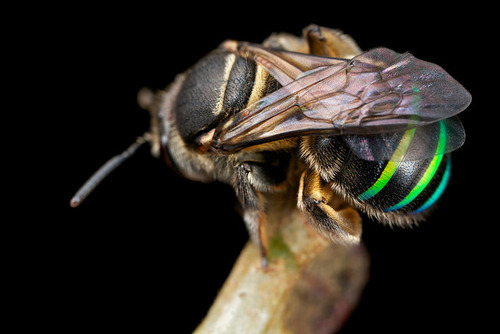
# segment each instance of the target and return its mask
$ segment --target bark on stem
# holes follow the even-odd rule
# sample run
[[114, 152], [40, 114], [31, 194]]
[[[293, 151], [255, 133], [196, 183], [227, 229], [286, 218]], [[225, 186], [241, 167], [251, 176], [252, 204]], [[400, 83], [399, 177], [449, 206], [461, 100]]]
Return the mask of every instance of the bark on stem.
[[253, 333], [332, 333], [339, 329], [357, 303], [363, 288], [368, 278], [368, 256], [363, 245], [353, 246], [336, 245], [325, 239], [307, 224], [304, 217], [294, 208], [283, 206], [289, 201], [274, 201], [269, 207], [267, 220], [270, 237], [269, 248], [270, 253], [269, 269], [265, 272], [261, 269], [259, 249], [250, 242], [244, 247], [229, 276], [203, 321], [195, 331], [196, 334]]

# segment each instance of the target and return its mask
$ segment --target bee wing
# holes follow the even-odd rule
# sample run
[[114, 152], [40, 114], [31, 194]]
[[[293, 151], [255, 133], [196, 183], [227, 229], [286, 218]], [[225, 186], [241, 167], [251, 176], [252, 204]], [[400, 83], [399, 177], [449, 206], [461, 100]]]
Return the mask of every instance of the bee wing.
[[344, 136], [344, 140], [354, 153], [359, 157], [365, 160], [378, 161], [382, 160], [403, 161], [412, 161], [430, 158], [436, 155], [448, 153], [457, 149], [465, 142], [465, 133], [459, 118], [455, 116], [450, 118], [403, 131], [398, 131], [375, 135], [350, 135]]
[[[385, 48], [373, 49], [350, 60], [315, 56], [267, 49], [259, 46], [244, 44], [241, 49], [255, 54], [255, 60], [262, 65], [284, 86], [231, 117], [216, 129], [212, 145], [220, 150], [232, 151], [240, 148], [287, 137], [307, 135], [352, 135], [350, 145], [355, 148], [362, 140], [369, 149], [357, 149], [360, 157], [378, 160], [392, 154], [393, 150], [386, 150], [382, 155], [379, 142], [390, 142], [391, 136], [386, 134], [393, 132], [403, 133], [409, 129], [426, 125], [454, 116], [467, 107], [471, 99], [470, 94], [439, 66], [417, 59], [408, 53], [400, 54]], [[451, 139], [449, 143], [459, 143], [464, 136], [461, 127], [455, 127], [448, 134], [459, 139]], [[427, 130], [423, 128], [417, 137], [424, 137]], [[456, 144], [448, 146], [457, 148]]]
[[320, 69], [328, 66], [337, 65], [343, 66], [350, 61], [348, 59], [336, 58], [313, 55], [267, 48], [257, 44], [241, 42], [236, 42], [238, 46], [234, 49], [242, 53], [248, 53], [254, 55], [255, 61], [262, 65], [283, 87], [306, 73], [316, 69]]

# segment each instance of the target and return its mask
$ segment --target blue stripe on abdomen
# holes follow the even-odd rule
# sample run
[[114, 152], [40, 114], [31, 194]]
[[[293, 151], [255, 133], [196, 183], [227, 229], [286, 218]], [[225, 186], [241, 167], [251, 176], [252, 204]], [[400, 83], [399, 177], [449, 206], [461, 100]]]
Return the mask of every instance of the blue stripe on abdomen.
[[413, 214], [420, 213], [428, 209], [440, 198], [444, 191], [448, 183], [450, 177], [451, 171], [451, 159], [452, 158], [448, 157], [446, 164], [445, 170], [440, 182], [433, 193], [427, 200], [427, 201], [418, 208], [411, 213]]

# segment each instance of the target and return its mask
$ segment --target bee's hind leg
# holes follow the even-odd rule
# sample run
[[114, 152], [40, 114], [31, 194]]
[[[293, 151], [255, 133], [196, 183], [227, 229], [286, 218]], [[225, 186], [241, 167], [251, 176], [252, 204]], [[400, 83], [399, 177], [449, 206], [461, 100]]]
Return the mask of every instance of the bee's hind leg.
[[310, 222], [318, 231], [333, 241], [346, 244], [355, 244], [359, 242], [362, 228], [361, 219], [357, 211], [351, 207], [341, 207], [334, 209], [330, 204], [334, 196], [331, 186], [323, 182], [318, 174], [311, 170], [307, 170], [301, 175], [298, 197], [298, 207], [307, 214]]
[[349, 59], [356, 55], [361, 53], [361, 50], [354, 40], [348, 35], [344, 34], [339, 30], [313, 25], [308, 25], [303, 31], [303, 35], [309, 46], [309, 53], [323, 56], [332, 57], [348, 58]]

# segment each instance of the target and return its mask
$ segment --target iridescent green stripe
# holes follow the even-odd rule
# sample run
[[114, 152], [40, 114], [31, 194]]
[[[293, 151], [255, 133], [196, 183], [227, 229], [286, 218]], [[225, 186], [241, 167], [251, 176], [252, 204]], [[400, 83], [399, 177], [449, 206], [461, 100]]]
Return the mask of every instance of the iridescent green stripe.
[[450, 177], [451, 171], [451, 158], [448, 158], [445, 170], [439, 185], [438, 186], [430, 198], [420, 207], [411, 213], [418, 213], [422, 212], [426, 210], [430, 207], [437, 201], [444, 191], [448, 183]]
[[[424, 189], [433, 177], [439, 166], [443, 158], [443, 154], [439, 154], [434, 156], [434, 157], [427, 168], [424, 174], [417, 184], [410, 192], [405, 198], [398, 203], [384, 210], [386, 212], [397, 210], [407, 205], [417, 197]], [[442, 121], [440, 123], [440, 130], [438, 143], [437, 147], [436, 152], [444, 152], [445, 147], [447, 139], [446, 127]]]
[[364, 192], [362, 194], [358, 195], [358, 199], [363, 201], [368, 199], [374, 196], [383, 189], [388, 182], [394, 174], [399, 164], [411, 143], [415, 132], [415, 128], [406, 130], [390, 160], [388, 162], [377, 181], [368, 189]]

